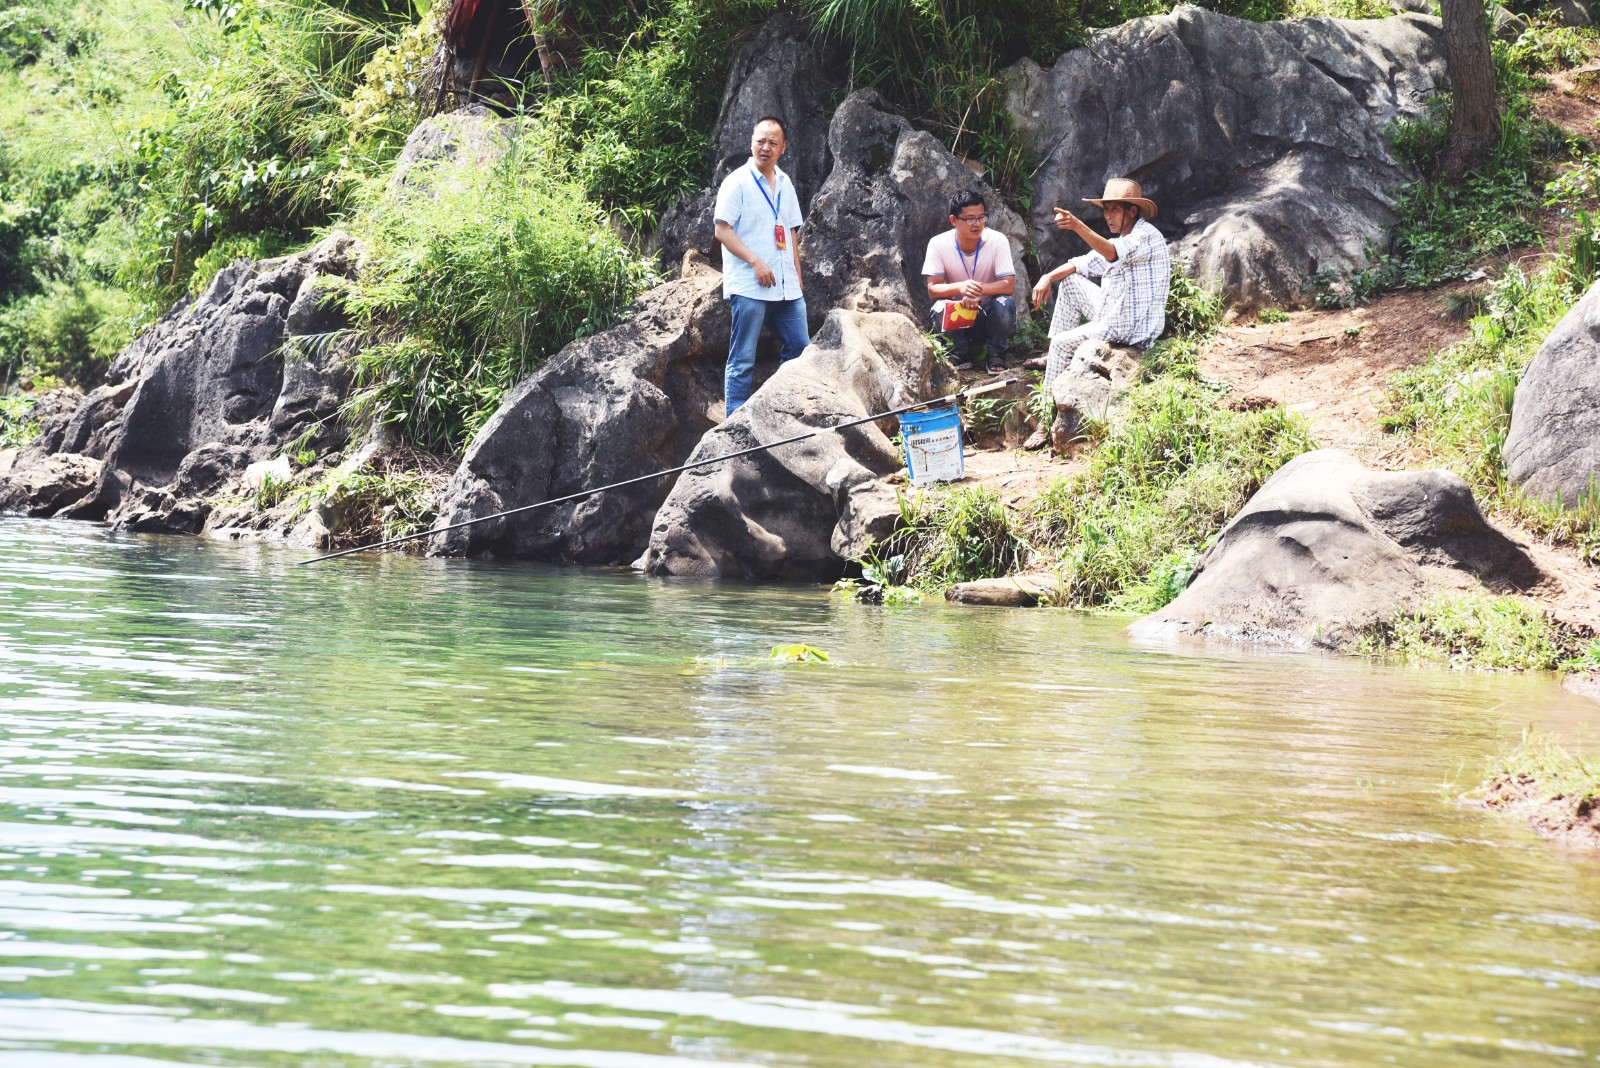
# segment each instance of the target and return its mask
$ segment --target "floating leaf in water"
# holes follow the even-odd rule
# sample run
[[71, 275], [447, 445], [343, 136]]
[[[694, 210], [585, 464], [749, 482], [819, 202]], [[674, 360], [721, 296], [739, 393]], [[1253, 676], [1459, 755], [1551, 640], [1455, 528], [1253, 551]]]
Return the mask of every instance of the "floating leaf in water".
[[826, 651], [801, 643], [774, 646], [771, 651], [769, 659], [776, 662], [830, 662], [830, 656]]

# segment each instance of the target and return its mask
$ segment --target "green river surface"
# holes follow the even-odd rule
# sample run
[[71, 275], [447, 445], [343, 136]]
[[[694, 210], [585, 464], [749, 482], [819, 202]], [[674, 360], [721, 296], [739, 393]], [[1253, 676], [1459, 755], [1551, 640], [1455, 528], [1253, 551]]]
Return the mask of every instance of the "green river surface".
[[[159, 1066], [920, 1066], [1568, 1065], [1600, 1062], [1600, 856], [1561, 852], [1521, 822], [1455, 800], [1530, 723], [1594, 741], [1600, 707], [1541, 678], [1474, 675], [1326, 657], [1133, 644], [1118, 621], [1050, 611], [867, 607], [818, 590], [647, 580], [626, 573], [384, 557], [298, 567], [292, 550], [111, 534], [90, 525], [0, 520], [0, 1064], [9, 1068], [155, 1068]], [[797, 641], [830, 651], [831, 664], [769, 663], [771, 646]]]

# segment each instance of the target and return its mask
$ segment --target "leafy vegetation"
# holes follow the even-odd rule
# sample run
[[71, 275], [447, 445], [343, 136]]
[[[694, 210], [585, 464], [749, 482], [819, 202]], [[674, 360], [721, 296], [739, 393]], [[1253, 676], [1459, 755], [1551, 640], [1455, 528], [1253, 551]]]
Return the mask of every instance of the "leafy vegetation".
[[40, 426], [33, 418], [35, 398], [20, 396], [0, 396], [0, 449], [21, 448], [32, 442], [40, 433]]
[[1536, 784], [1538, 792], [1545, 799], [1565, 798], [1575, 805], [1585, 801], [1600, 798], [1600, 761], [1570, 752], [1558, 742], [1554, 734], [1530, 729], [1524, 731], [1520, 744], [1509, 753], [1490, 761], [1485, 770], [1485, 789], [1498, 780], [1526, 778]]
[[369, 260], [361, 281], [351, 288], [345, 301], [372, 342], [354, 361], [357, 386], [348, 407], [354, 417], [399, 425], [411, 443], [449, 453], [460, 448], [497, 406], [506, 389], [568, 341], [609, 326], [621, 308], [657, 279], [652, 263], [629, 249], [574, 182], [549, 173], [534, 138], [515, 138], [501, 161], [488, 167], [442, 168], [428, 176], [415, 175], [399, 191], [375, 184], [352, 228], [369, 243]]
[[1404, 612], [1367, 632], [1356, 644], [1355, 652], [1367, 655], [1387, 655], [1415, 661], [1448, 663], [1452, 666], [1482, 669], [1553, 670], [1578, 654], [1573, 639], [1565, 635], [1530, 602], [1522, 598], [1473, 592], [1435, 594], [1413, 612]]

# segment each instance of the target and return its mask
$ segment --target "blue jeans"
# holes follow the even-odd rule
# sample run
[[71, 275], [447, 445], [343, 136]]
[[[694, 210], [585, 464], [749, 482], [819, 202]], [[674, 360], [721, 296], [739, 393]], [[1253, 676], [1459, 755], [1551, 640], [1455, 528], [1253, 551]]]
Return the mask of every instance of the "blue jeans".
[[[1004, 353], [1016, 329], [1016, 308], [1012, 297], [1001, 295], [983, 299], [980, 303], [978, 316], [973, 325], [964, 329], [945, 333], [952, 346], [952, 353], [958, 360], [966, 358], [974, 345], [986, 344], [989, 354], [999, 356]], [[934, 333], [942, 332], [942, 312], [932, 312], [932, 326]]]
[[792, 300], [765, 300], [732, 294], [728, 298], [732, 320], [730, 345], [725, 374], [725, 413], [730, 416], [749, 399], [754, 387], [754, 370], [758, 340], [763, 327], [769, 330], [780, 340], [780, 360], [786, 362], [799, 356], [809, 343], [805, 300], [803, 296]]

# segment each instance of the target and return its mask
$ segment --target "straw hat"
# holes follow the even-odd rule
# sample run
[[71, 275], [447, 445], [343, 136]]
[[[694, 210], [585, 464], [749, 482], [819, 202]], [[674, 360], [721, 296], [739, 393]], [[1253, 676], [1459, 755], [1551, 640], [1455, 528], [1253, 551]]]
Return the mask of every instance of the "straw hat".
[[1139, 183], [1130, 179], [1119, 178], [1107, 180], [1102, 198], [1083, 198], [1087, 202], [1103, 208], [1107, 202], [1119, 202], [1135, 205], [1143, 219], [1153, 219], [1157, 213], [1155, 202], [1143, 197]]

